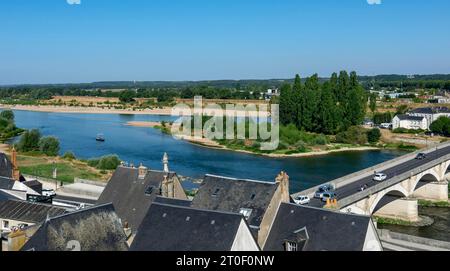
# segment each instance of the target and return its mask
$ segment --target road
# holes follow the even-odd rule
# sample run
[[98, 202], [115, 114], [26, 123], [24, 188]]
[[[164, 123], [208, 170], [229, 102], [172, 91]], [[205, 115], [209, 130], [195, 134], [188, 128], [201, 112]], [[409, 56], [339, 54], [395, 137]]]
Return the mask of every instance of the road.
[[[386, 181], [394, 177], [410, 171], [427, 163], [442, 156], [446, 155], [450, 153], [450, 146], [443, 148], [436, 151], [430, 152], [424, 160], [420, 160], [412, 159], [406, 162], [393, 167], [387, 169], [382, 172], [388, 176], [388, 178]], [[369, 188], [379, 184], [379, 182], [373, 181], [373, 175], [365, 178], [362, 178], [338, 189], [335, 192], [337, 196], [338, 200], [345, 198], [361, 191], [360, 189], [365, 185]], [[310, 206], [317, 207], [322, 207], [326, 204], [318, 199], [311, 199]]]

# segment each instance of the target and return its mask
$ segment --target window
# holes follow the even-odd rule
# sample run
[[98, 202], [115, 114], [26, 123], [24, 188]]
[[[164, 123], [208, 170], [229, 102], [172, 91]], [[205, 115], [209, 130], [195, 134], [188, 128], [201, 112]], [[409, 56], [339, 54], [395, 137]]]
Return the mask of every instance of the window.
[[150, 186], [145, 190], [145, 194], [148, 195], [152, 195], [154, 193], [158, 193], [156, 194], [161, 195], [161, 189], [154, 186]]
[[217, 197], [219, 192], [220, 192], [220, 189], [216, 189], [214, 193], [213, 192], [212, 196]]
[[285, 245], [285, 247], [286, 251], [291, 252], [299, 251], [298, 250], [298, 244], [295, 242], [287, 241]]
[[240, 214], [244, 216], [246, 220], [248, 220], [252, 213], [252, 209], [245, 208], [241, 208], [240, 213]]
[[3, 222], [3, 228], [5, 229], [9, 229], [9, 221], [5, 220]]
[[254, 200], [256, 196], [256, 194], [252, 194], [251, 196], [251, 200]]

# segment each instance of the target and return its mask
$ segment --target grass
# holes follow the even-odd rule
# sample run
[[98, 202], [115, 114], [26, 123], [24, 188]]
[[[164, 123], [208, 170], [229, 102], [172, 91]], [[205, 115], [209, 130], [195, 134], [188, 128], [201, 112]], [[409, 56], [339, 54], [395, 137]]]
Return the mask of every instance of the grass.
[[86, 163], [76, 160], [70, 161], [55, 157], [39, 156], [35, 154], [20, 154], [18, 157], [18, 161], [20, 172], [26, 175], [36, 176], [51, 179], [53, 178], [53, 171], [56, 166], [57, 170], [57, 180], [66, 183], [73, 183], [75, 178], [102, 181], [106, 180], [108, 176], [108, 172], [101, 172], [95, 168], [89, 167]]
[[374, 217], [375, 221], [379, 224], [397, 225], [404, 226], [410, 226], [414, 224], [410, 222], [398, 219], [394, 219], [378, 217]]
[[450, 203], [447, 201], [436, 202], [424, 200], [419, 200], [418, 202], [419, 206], [424, 207], [431, 207], [446, 208], [450, 208]]

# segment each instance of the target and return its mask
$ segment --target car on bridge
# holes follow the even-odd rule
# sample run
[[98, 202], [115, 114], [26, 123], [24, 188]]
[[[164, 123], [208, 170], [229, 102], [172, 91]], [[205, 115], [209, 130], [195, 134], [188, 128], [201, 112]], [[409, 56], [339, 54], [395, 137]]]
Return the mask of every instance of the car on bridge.
[[328, 200], [332, 200], [337, 199], [337, 195], [333, 192], [327, 192], [323, 194], [322, 199], [323, 202], [327, 202]]
[[308, 196], [299, 196], [293, 201], [298, 205], [305, 205], [309, 204], [311, 200], [310, 199]]
[[333, 185], [327, 184], [320, 187], [319, 188], [316, 192], [314, 196], [314, 198], [318, 199], [322, 199], [323, 195], [328, 192], [332, 192], [336, 189], [332, 186]]
[[387, 179], [387, 175], [383, 173], [376, 173], [373, 179], [375, 181], [381, 182], [386, 180]]
[[425, 153], [419, 153], [416, 157], [415, 159], [418, 160], [423, 160], [427, 158], [425, 157], [427, 157]]

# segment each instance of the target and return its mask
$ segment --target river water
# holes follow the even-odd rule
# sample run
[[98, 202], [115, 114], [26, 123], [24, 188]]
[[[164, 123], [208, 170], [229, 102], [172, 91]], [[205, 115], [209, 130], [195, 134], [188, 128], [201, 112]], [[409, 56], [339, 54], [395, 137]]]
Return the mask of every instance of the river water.
[[[291, 192], [302, 190], [397, 157], [405, 152], [391, 150], [335, 153], [329, 155], [299, 158], [270, 158], [261, 156], [207, 148], [182, 141], [177, 140], [156, 129], [126, 126], [128, 121], [168, 121], [174, 119], [169, 116], [98, 114], [69, 114], [22, 111], [15, 111], [17, 127], [28, 129], [35, 128], [40, 130], [43, 135], [50, 135], [58, 137], [61, 143], [61, 154], [69, 150], [74, 152], [77, 157], [85, 159], [111, 154], [117, 154], [123, 160], [136, 165], [141, 163], [153, 169], [163, 169], [161, 160], [164, 152], [168, 153], [170, 160], [170, 169], [181, 175], [196, 178], [200, 178], [207, 174], [212, 174], [233, 177], [269, 181], [273, 181], [280, 171], [286, 171], [291, 177]], [[107, 142], [98, 142], [94, 139], [98, 133], [104, 133]]]
[[443, 241], [450, 242], [450, 208], [421, 207], [419, 210], [420, 215], [428, 216], [434, 219], [434, 224], [430, 226], [424, 227], [414, 227], [391, 225], [379, 225], [379, 228], [386, 229], [396, 232], [427, 238], [435, 239]]

